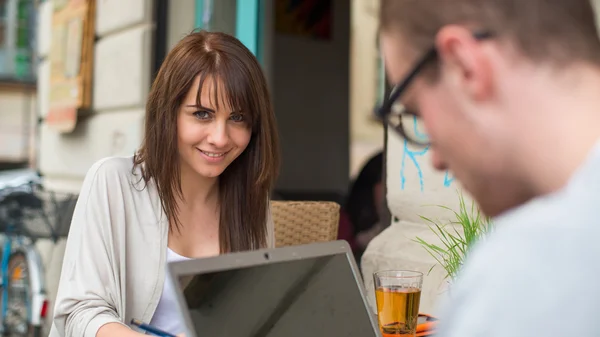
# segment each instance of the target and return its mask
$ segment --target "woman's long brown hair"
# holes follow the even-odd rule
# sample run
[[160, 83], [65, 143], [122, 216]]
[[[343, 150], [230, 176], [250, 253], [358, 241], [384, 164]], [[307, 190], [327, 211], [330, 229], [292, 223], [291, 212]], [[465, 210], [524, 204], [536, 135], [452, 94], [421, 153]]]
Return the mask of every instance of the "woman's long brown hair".
[[250, 142], [244, 152], [229, 165], [219, 178], [219, 199], [220, 210], [219, 239], [221, 253], [255, 249], [266, 246], [268, 205], [268, 200], [279, 170], [279, 142], [274, 113], [265, 78], [257, 59], [238, 39], [223, 33], [199, 31], [185, 36], [166, 57], [154, 81], [147, 100], [144, 142], [134, 157], [134, 169], [140, 166], [145, 184], [153, 180], [155, 184], [171, 229], [181, 229], [181, 223], [178, 216], [177, 198], [183, 198], [181, 186], [178, 148], [177, 143], [177, 117], [179, 109], [195, 78], [200, 75], [200, 83], [197, 96], [199, 101], [202, 88], [206, 80], [213, 81], [215, 97], [212, 102], [218, 102], [216, 81], [221, 80], [230, 107], [241, 107], [252, 131]]

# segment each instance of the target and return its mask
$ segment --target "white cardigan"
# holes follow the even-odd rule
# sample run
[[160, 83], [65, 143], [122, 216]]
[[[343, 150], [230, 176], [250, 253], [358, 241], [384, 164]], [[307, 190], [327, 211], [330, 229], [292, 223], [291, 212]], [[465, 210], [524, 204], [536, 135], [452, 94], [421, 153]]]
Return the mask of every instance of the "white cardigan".
[[[149, 322], [155, 312], [165, 280], [168, 233], [168, 222], [162, 210], [159, 196], [153, 183], [144, 184], [139, 168], [132, 175], [133, 157], [110, 157], [95, 163], [86, 175], [73, 216], [66, 247], [54, 312], [54, 318], [49, 337], [95, 337], [100, 326], [112, 322], [124, 324], [134, 318]], [[267, 227], [269, 248], [274, 246], [274, 226], [269, 212]]]

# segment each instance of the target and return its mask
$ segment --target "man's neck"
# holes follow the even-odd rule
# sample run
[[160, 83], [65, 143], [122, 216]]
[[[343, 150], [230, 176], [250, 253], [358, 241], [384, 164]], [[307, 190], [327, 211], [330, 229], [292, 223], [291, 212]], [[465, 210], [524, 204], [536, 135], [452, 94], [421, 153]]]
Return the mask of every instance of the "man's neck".
[[553, 77], [545, 80], [545, 85], [538, 85], [538, 90], [534, 89], [534, 97], [529, 97], [530, 102], [535, 102], [537, 107], [530, 105], [529, 111], [520, 111], [524, 115], [520, 135], [520, 143], [523, 147], [521, 152], [528, 162], [520, 164], [528, 168], [528, 180], [532, 182], [532, 187], [538, 195], [554, 192], [566, 185], [573, 175], [586, 160], [592, 149], [600, 139], [600, 71], [597, 67], [585, 66], [575, 66], [570, 69], [549, 75]]

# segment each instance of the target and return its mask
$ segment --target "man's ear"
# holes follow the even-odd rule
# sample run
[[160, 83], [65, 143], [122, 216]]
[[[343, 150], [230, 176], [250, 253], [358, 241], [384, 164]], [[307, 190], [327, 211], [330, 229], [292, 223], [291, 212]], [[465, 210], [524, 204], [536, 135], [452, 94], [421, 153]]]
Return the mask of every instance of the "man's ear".
[[440, 60], [440, 62], [451, 77], [452, 83], [461, 87], [459, 88], [474, 100], [479, 101], [487, 99], [491, 96], [493, 89], [493, 74], [490, 60], [482, 47], [481, 42], [475, 39], [472, 32], [464, 27], [456, 25], [449, 25], [442, 28], [438, 33], [436, 37], [436, 46]]

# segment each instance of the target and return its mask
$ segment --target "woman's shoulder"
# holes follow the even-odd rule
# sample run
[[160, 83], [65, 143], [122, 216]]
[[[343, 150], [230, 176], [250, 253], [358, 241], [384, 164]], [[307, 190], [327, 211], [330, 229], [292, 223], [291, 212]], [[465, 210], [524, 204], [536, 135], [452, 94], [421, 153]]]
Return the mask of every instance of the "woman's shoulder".
[[132, 155], [127, 157], [107, 157], [99, 160], [91, 166], [86, 175], [84, 185], [102, 185], [114, 188], [118, 188], [120, 190], [124, 189], [128, 190], [132, 188], [143, 190], [145, 186], [142, 175], [141, 168], [134, 165], [134, 159]]
[[123, 175], [132, 174], [134, 165], [133, 156], [119, 157], [114, 156], [112, 157], [106, 157], [99, 160], [94, 163], [89, 169], [88, 174], [116, 174]]
[[143, 179], [141, 167], [134, 165], [134, 156], [127, 157], [109, 157], [99, 160], [93, 164], [87, 173], [80, 194], [80, 198], [90, 199], [97, 203], [106, 202], [108, 206], [120, 208], [137, 209], [144, 208], [153, 211], [157, 217], [160, 215], [160, 201], [157, 190], [151, 182], [147, 183]]
[[114, 157], [106, 157], [97, 161], [91, 166], [86, 175], [86, 179], [109, 178], [113, 179], [117, 177], [126, 181], [134, 180], [131, 178], [138, 178], [135, 180], [141, 180], [141, 168], [139, 166], [134, 166], [134, 156], [120, 157], [112, 156]]

